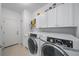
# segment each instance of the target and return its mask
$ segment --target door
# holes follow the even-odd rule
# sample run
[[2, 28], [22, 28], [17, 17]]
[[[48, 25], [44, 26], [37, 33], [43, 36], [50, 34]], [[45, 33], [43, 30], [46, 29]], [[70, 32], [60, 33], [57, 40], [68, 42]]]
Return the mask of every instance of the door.
[[19, 42], [18, 36], [19, 32], [18, 31], [19, 27], [18, 29], [18, 24], [16, 20], [10, 19], [6, 19], [5, 17], [4, 22], [4, 29], [3, 33], [4, 41], [4, 45], [5, 47], [8, 46], [15, 44]]
[[68, 56], [68, 54], [63, 50], [55, 45], [49, 44], [44, 44], [41, 49], [41, 55], [44, 56]]

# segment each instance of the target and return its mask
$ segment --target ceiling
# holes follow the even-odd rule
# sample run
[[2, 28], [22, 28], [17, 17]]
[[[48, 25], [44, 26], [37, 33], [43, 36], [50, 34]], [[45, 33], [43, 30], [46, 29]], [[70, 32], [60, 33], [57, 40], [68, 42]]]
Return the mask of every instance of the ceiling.
[[32, 13], [38, 9], [42, 7], [48, 3], [2, 3], [2, 7], [5, 8], [7, 8], [15, 11], [20, 13], [25, 9]]

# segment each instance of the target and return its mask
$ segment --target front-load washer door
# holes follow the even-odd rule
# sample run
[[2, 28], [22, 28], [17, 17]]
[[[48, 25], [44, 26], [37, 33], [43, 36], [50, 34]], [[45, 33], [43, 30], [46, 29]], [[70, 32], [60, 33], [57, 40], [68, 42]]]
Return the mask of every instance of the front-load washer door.
[[29, 38], [28, 40], [28, 44], [29, 50], [31, 54], [36, 54], [38, 49], [38, 46], [36, 41], [35, 38]]
[[68, 54], [63, 50], [55, 45], [49, 44], [44, 44], [42, 47], [41, 51], [41, 55], [44, 56], [68, 56]]

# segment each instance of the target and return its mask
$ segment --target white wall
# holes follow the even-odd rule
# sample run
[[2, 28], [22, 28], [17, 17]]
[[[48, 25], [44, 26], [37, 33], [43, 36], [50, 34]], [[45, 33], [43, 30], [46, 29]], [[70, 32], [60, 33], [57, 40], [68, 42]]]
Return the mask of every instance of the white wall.
[[26, 10], [24, 10], [22, 14], [23, 24], [23, 29], [24, 33], [31, 31], [30, 30], [30, 24], [31, 16], [30, 12], [29, 12]]
[[50, 4], [47, 4], [38, 9], [34, 12], [33, 13], [32, 18], [37, 16], [37, 12], [38, 13], [44, 14], [45, 13], [45, 9], [46, 10], [51, 6], [52, 6], [53, 3], [48, 3]]
[[23, 44], [28, 47], [27, 40], [28, 40], [26, 36], [25, 38], [25, 34], [29, 33], [30, 31], [30, 24], [32, 13], [31, 14], [28, 10], [24, 10], [22, 13], [22, 35], [23, 39], [22, 37], [23, 41]]
[[9, 18], [13, 19], [17, 19], [17, 20], [21, 19], [21, 15], [20, 14], [16, 12], [6, 8], [2, 8], [2, 16], [6, 18], [7, 18], [11, 19]]

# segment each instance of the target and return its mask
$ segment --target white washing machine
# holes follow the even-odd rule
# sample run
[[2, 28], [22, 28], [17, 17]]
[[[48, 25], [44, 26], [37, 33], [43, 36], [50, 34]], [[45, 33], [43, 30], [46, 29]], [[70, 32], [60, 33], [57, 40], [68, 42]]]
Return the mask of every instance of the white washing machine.
[[40, 54], [39, 55], [40, 50], [40, 46], [39, 48], [40, 41], [39, 43], [40, 39], [39, 41], [39, 36], [37, 32], [31, 32], [28, 39], [28, 56], [39, 56]]
[[43, 56], [79, 56], [79, 39], [78, 39], [71, 35], [66, 34], [52, 33], [47, 33], [46, 35], [46, 33], [42, 35], [40, 39], [40, 44], [41, 42], [40, 47], [40, 55]]

